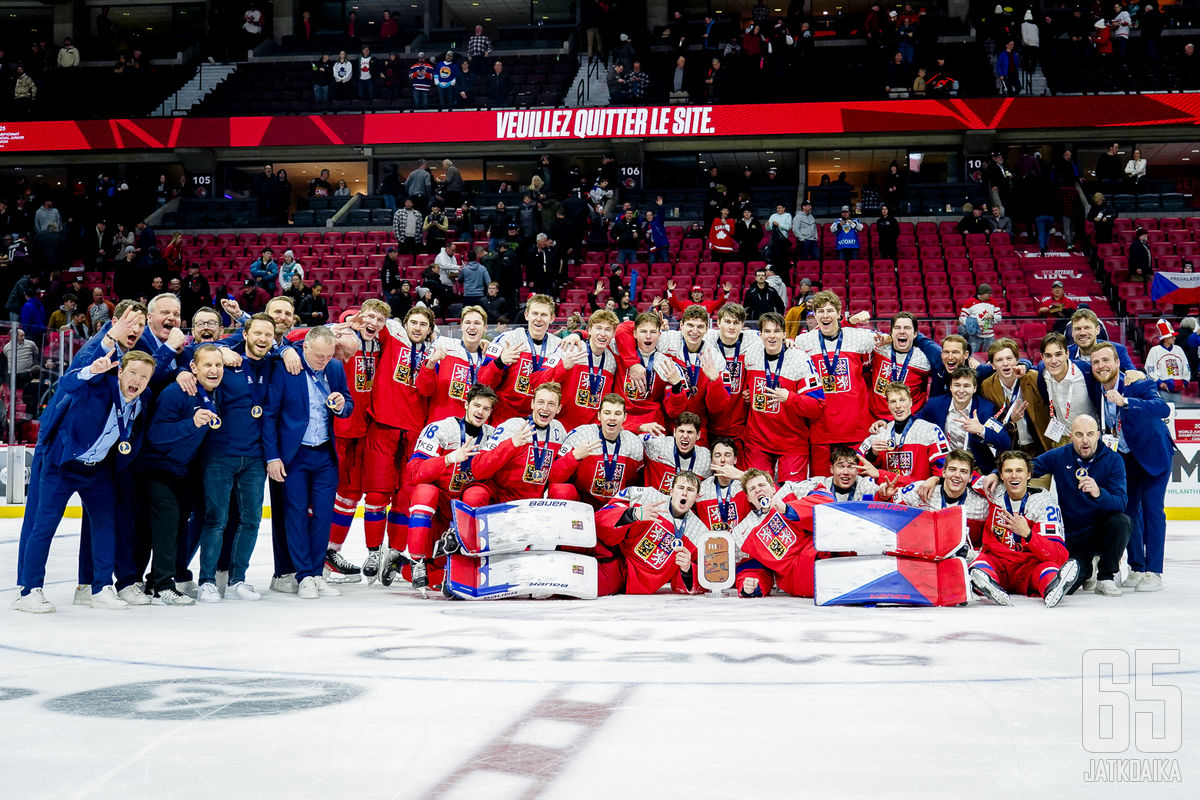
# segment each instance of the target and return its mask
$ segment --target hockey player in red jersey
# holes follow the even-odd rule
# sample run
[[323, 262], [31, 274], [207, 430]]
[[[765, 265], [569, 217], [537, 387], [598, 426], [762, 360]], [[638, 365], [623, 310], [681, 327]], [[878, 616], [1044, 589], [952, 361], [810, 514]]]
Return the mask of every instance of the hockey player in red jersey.
[[915, 346], [917, 331], [917, 318], [909, 312], [899, 312], [890, 321], [890, 343], [878, 345], [875, 349], [871, 374], [870, 412], [877, 419], [891, 419], [887, 395], [888, 385], [894, 382], [903, 383], [909, 387], [912, 399], [912, 413], [920, 412], [927, 398], [927, 385], [932, 366], [925, 353]]
[[639, 434], [659, 435], [667, 431], [663, 404], [668, 383], [661, 377], [670, 358], [657, 352], [663, 325], [663, 319], [653, 312], [642, 312], [632, 321], [626, 321], [617, 326], [615, 340], [619, 368], [617, 378], [618, 393], [625, 396], [627, 404], [626, 429]]
[[970, 565], [970, 578], [977, 591], [999, 605], [1011, 605], [1009, 592], [1042, 597], [1047, 608], [1057, 605], [1078, 576], [1078, 563], [1068, 557], [1059, 507], [1047, 491], [1031, 490], [1027, 484], [1032, 473], [1032, 460], [1023, 451], [1011, 450], [1001, 454], [999, 461], [999, 487], [995, 476], [985, 476], [978, 484], [987, 494], [989, 508], [983, 531], [981, 551]]
[[381, 552], [384, 535], [383, 511], [390, 499], [391, 508], [386, 519], [389, 551], [401, 552], [406, 548], [409, 499], [401, 478], [401, 467], [407, 462], [417, 435], [424, 426], [429, 399], [418, 390], [418, 375], [429, 352], [434, 320], [432, 312], [425, 307], [413, 307], [406, 315], [402, 326], [397, 320], [389, 320], [379, 334], [382, 346], [376, 365], [376, 376], [371, 403], [371, 421], [368, 426], [362, 488], [367, 493], [365, 526], [368, 552], [362, 573], [372, 580], [390, 564], [392, 552]]
[[741, 471], [736, 466], [736, 451], [734, 441], [727, 439], [720, 439], [710, 444], [712, 475], [702, 482], [699, 496], [694, 512], [709, 530], [732, 530], [746, 515], [750, 509], [740, 482]]
[[[684, 471], [675, 476], [668, 495], [646, 488], [627, 488], [596, 514], [597, 539], [603, 546], [619, 551], [622, 570], [601, 570], [601, 584], [598, 594], [602, 596], [623, 591], [628, 594], [653, 594], [667, 584], [677, 593], [703, 592], [696, 579], [696, 557], [699, 538], [707, 530], [693, 512], [701, 480], [692, 472]], [[616, 576], [624, 572], [624, 586], [617, 583]]]
[[971, 488], [975, 467], [975, 460], [969, 451], [956, 449], [949, 452], [945, 458], [941, 475], [932, 477], [920, 483], [908, 484], [896, 494], [895, 502], [921, 509], [934, 511], [958, 505], [964, 508], [970, 542], [974, 548], [980, 547], [982, 529], [989, 510], [989, 503], [983, 495]]
[[[864, 368], [870, 364], [875, 348], [875, 334], [868, 330], [841, 326], [842, 302], [834, 292], [821, 291], [814, 298], [817, 329], [801, 334], [795, 341], [811, 358], [825, 396], [825, 411], [811, 426], [811, 475], [827, 474], [830, 464], [829, 450], [837, 443], [856, 448], [865, 437], [873, 420], [868, 407], [869, 388], [864, 377]], [[853, 325], [868, 320], [869, 314], [862, 312], [849, 320]]]
[[474, 507], [523, 499], [544, 497], [551, 471], [567, 433], [556, 417], [561, 401], [561, 386], [552, 382], [538, 387], [533, 396], [531, 414], [527, 417], [513, 417], [502, 422], [484, 444], [483, 449], [473, 460], [472, 473], [477, 482], [463, 491], [463, 502]]
[[875, 499], [889, 501], [896, 486], [894, 483], [879, 483], [868, 475], [872, 468], [863, 462], [854, 450], [843, 445], [832, 447], [830, 471], [829, 476], [817, 476], [791, 484], [797, 496], [803, 497], [816, 493], [824, 494], [834, 502], [849, 502]]
[[619, 320], [614, 312], [604, 309], [593, 312], [588, 323], [588, 338], [586, 342], [576, 342], [560, 347], [557, 352], [548, 358], [543, 372], [548, 373], [548, 380], [559, 383], [564, 390], [563, 405], [557, 418], [568, 431], [596, 421], [601, 399], [614, 390], [617, 367], [617, 357], [613, 342]]
[[475, 480], [472, 473], [473, 460], [494, 431], [487, 423], [496, 402], [495, 392], [489, 387], [476, 383], [466, 395], [463, 415], [450, 417], [428, 424], [421, 432], [407, 466], [407, 481], [411, 487], [408, 550], [411, 561], [411, 581], [414, 588], [424, 590], [429, 584], [425, 562], [432, 554], [433, 539], [444, 531], [450, 520], [451, 501], [462, 496], [463, 490]]
[[643, 463], [643, 444], [641, 438], [624, 429], [625, 400], [613, 392], [601, 400], [597, 424], [580, 426], [569, 433], [551, 470], [551, 482], [547, 497], [588, 502], [596, 508], [602, 507], [624, 488], [638, 485]]
[[751, 511], [733, 530], [732, 535], [740, 554], [735, 585], [743, 597], [767, 596], [775, 585], [791, 596], [812, 597], [814, 592], [814, 566], [817, 556], [812, 537], [812, 507], [814, 501], [797, 496], [791, 483], [778, 487], [764, 471], [751, 469], [742, 474], [742, 482]]
[[678, 331], [664, 331], [659, 338], [658, 350], [670, 357], [677, 369], [664, 372], [664, 380], [671, 386], [664, 396], [664, 408], [668, 417], [674, 419], [687, 410], [695, 414], [703, 421], [700, 444], [707, 442], [712, 410], [733, 402], [722, 382], [722, 362], [713, 349], [705, 345], [705, 337], [709, 330], [709, 316], [700, 306], [691, 306], [684, 313]]
[[[356, 582], [361, 580], [360, 569], [349, 562], [340, 553], [353, 520], [356, 507], [364, 495], [363, 485], [373, 389], [381, 344], [379, 337], [390, 315], [390, 308], [382, 300], [368, 299], [348, 323], [361, 343], [358, 352], [344, 362], [348, 388], [354, 404], [352, 416], [344, 419], [335, 417], [334, 429], [339, 469], [339, 481], [334, 504], [329, 543], [326, 557], [327, 579], [331, 582]], [[371, 511], [369, 501], [367, 513], [376, 515], [374, 521], [380, 529], [384, 522], [383, 510]]]
[[747, 353], [745, 382], [749, 399], [746, 405], [748, 415], [744, 438], [744, 462], [747, 467], [761, 469], [783, 481], [802, 480], [808, 476], [810, 452], [809, 434], [811, 421], [820, 417], [825, 408], [825, 396], [809, 358], [803, 350], [785, 347], [785, 329], [782, 315], [770, 311], [759, 319], [760, 346]]
[[419, 389], [430, 398], [427, 422], [433, 422], [461, 414], [467, 393], [477, 382], [489, 342], [483, 338], [488, 322], [486, 311], [478, 306], [465, 306], [461, 312], [461, 339], [439, 336], [425, 361], [425, 367], [419, 375]]
[[703, 289], [698, 285], [692, 286], [686, 300], [681, 299], [675, 294], [676, 284], [674, 280], [667, 280], [667, 295], [671, 309], [677, 316], [682, 314], [690, 305], [701, 305], [709, 315], [714, 315], [721, 306], [728, 302], [733, 288], [732, 282], [725, 282], [722, 286], [723, 298], [705, 301]]
[[697, 446], [701, 421], [695, 414], [685, 411], [676, 421], [672, 435], [643, 436], [643, 445], [645, 477], [643, 483], [647, 486], [663, 493], [669, 492], [676, 474], [686, 471], [694, 472], [703, 480], [709, 476], [711, 459], [708, 448]]
[[524, 329], [512, 329], [497, 337], [487, 349], [485, 361], [478, 374], [478, 381], [494, 388], [499, 398], [495, 414], [498, 419], [529, 416], [533, 395], [539, 384], [549, 381], [548, 375], [538, 375], [545, 369], [547, 358], [557, 352], [563, 341], [549, 333], [549, 328], [555, 317], [555, 301], [547, 295], [535, 294], [527, 300], [525, 312], [528, 326]]
[[724, 395], [714, 392], [706, 394], [706, 403], [709, 414], [709, 436], [739, 438], [743, 435], [746, 422], [747, 408], [742, 396], [743, 391], [747, 384], [745, 379], [746, 363], [749, 355], [761, 353], [762, 345], [758, 332], [745, 330], [746, 312], [744, 307], [735, 303], [725, 303], [717, 311], [717, 328], [706, 333], [705, 344], [715, 350], [722, 363], [721, 382], [726, 391]]
[[872, 427], [874, 432], [863, 441], [859, 448], [859, 453], [879, 468], [871, 477], [890, 482], [895, 476], [897, 485], [904, 486], [940, 473], [943, 461], [950, 448], [943, 432], [937, 425], [912, 416], [912, 401], [909, 387], [905, 383], [893, 382], [885, 389], [892, 422], [876, 422]]

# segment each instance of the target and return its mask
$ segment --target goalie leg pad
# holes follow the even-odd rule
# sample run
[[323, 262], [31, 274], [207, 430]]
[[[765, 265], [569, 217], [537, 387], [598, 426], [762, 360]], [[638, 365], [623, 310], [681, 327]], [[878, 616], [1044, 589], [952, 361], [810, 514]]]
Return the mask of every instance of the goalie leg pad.
[[456, 597], [473, 600], [555, 595], [594, 600], [598, 594], [598, 566], [594, 558], [571, 553], [548, 551], [487, 556], [480, 558], [458, 555], [449, 556], [445, 584], [448, 591]]
[[937, 562], [888, 556], [865, 556], [849, 558], [826, 559], [816, 562], [816, 605], [869, 605], [884, 604], [930, 606], [952, 606], [966, 603], [969, 596], [966, 560], [959, 558], [950, 558]]
[[559, 546], [582, 547], [587, 548], [596, 546], [595, 518], [593, 509], [587, 504], [563, 500], [533, 499], [473, 508], [460, 501], [454, 501], [452, 509], [453, 521], [463, 555], [485, 555], [520, 552], [528, 550], [549, 550]]
[[824, 552], [851, 552], [861, 555], [889, 555], [930, 560], [940, 560], [954, 555], [966, 541], [966, 530], [962, 507], [953, 507], [936, 511], [924, 511], [904, 505], [878, 502], [851, 502], [821, 505], [814, 509], [814, 541], [818, 550]]

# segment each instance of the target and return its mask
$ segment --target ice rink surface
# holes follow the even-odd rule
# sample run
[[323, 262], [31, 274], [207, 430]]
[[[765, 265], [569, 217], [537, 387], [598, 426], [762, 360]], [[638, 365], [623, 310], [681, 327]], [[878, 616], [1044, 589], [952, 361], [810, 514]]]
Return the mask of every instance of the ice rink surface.
[[[1164, 592], [1112, 598], [1079, 594], [1048, 610], [1036, 599], [1016, 598], [1014, 608], [888, 609], [818, 608], [800, 599], [736, 600], [664, 595], [583, 601], [454, 602], [421, 598], [405, 584], [344, 587], [345, 597], [308, 601], [268, 592], [271, 547], [265, 522], [248, 579], [266, 594], [261, 602], [107, 612], [72, 606], [79, 520], [66, 520], [52, 548], [46, 593], [59, 612], [37, 616], [11, 611], [19, 519], [0, 522], [0, 753], [7, 798], [419, 798], [497, 800], [512, 798], [872, 798], [1195, 798], [1200, 784], [1200, 523], [1170, 523]], [[1138, 688], [1099, 696], [1090, 689], [1097, 659], [1139, 674]], [[1182, 782], [1096, 783], [1094, 759], [1103, 759], [1110, 779], [1150, 766]], [[1174, 752], [1158, 753], [1166, 728], [1182, 714], [1182, 745]], [[1125, 716], [1148, 711], [1158, 730], [1136, 730]], [[358, 563], [363, 554], [358, 522], [346, 553]], [[1118, 711], [1095, 732], [1097, 707], [1106, 703]], [[1088, 752], [1113, 747], [1126, 735], [1124, 752]]]

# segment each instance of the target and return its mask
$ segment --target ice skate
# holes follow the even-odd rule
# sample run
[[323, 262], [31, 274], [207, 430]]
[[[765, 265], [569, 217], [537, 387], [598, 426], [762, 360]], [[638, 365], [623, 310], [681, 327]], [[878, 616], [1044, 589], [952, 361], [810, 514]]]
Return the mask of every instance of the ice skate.
[[419, 558], [412, 561], [411, 572], [411, 584], [413, 588], [418, 590], [423, 598], [428, 597], [428, 580], [425, 560]]
[[980, 569], [976, 568], [970, 570], [971, 581], [977, 592], [997, 604], [1003, 606], [1011, 606], [1012, 604], [1008, 594], [1003, 589], [988, 573]]
[[1079, 572], [1079, 563], [1073, 559], [1069, 559], [1060, 568], [1056, 576], [1047, 587], [1043, 598], [1046, 607], [1051, 608], [1057, 605], [1066, 594], [1067, 590], [1074, 584]]
[[329, 584], [359, 583], [362, 579], [362, 569], [357, 566], [341, 555], [340, 551], [332, 549], [327, 549], [326, 553], [323, 576]]
[[381, 562], [384, 557], [379, 548], [370, 550], [361, 568], [361, 574], [367, 578], [368, 587], [373, 584], [379, 579]]

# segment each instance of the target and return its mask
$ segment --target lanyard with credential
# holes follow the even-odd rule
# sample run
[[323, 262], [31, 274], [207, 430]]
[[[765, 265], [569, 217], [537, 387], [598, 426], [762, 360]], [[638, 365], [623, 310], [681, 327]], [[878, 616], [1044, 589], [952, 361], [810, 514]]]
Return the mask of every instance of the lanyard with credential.
[[[676, 470], [677, 474], [683, 471], [681, 459], [677, 445], [673, 447], [673, 452]], [[688, 458], [689, 458], [687, 471], [694, 471], [696, 456], [696, 452], [694, 447]]]
[[700, 351], [697, 351], [694, 365], [689, 357], [689, 352], [686, 343], [682, 349], [683, 358], [688, 375], [689, 387], [697, 387], [699, 374], [701, 367], [700, 363], [701, 359]]
[[893, 449], [899, 449], [903, 447], [907, 436], [912, 429], [914, 417], [910, 416], [905, 420], [899, 432], [899, 439], [897, 440], [894, 438], [897, 432], [895, 422], [892, 423], [892, 436], [889, 441]]
[[[267, 392], [267, 387], [259, 375], [248, 365], [245, 370], [246, 378], [252, 400], [251, 416], [256, 419], [261, 418], [263, 414], [263, 407]], [[257, 362], [250, 361], [262, 368], [264, 365], [261, 361]]]
[[[1068, 373], [1061, 382], [1057, 383], [1060, 387], [1065, 386], [1067, 389], [1066, 395], [1067, 399], [1064, 421], [1069, 424], [1070, 422], [1070, 412], [1073, 393], [1074, 389], [1072, 381], [1076, 371], [1074, 364], [1070, 364]], [[1049, 398], [1049, 411], [1051, 419], [1055, 419], [1055, 410], [1054, 393], [1048, 390]]]
[[[469, 437], [467, 433], [465, 420], [459, 418], [458, 423], [460, 431], [460, 435], [459, 440], [460, 446], [466, 445]], [[474, 456], [470, 456], [461, 466], [461, 471], [469, 472]], [[478, 445], [482, 442], [484, 432], [482, 426], [478, 435], [474, 437], [473, 445]], [[536, 468], [540, 469], [540, 465]]]
[[616, 467], [618, 463], [621, 443], [621, 435], [619, 431], [611, 457], [608, 452], [608, 441], [603, 437], [603, 427], [597, 424], [598, 434], [602, 448], [602, 459], [605, 477], [606, 482], [611, 482], [614, 478]]
[[472, 387], [477, 381], [477, 371], [483, 359], [483, 349], [481, 346], [474, 355], [464, 347], [468, 370], [469, 383]]

